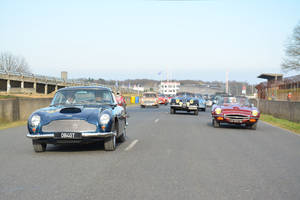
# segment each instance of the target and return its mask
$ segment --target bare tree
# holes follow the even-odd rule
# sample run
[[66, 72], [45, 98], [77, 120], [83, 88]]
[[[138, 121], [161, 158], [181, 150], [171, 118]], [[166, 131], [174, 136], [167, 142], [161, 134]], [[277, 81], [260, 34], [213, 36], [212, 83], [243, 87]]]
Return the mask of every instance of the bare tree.
[[10, 72], [28, 73], [30, 72], [29, 67], [24, 57], [19, 56], [15, 56], [12, 54], [8, 52], [4, 52], [0, 54], [0, 70], [4, 70]]
[[293, 32], [292, 36], [289, 40], [288, 44], [286, 46], [286, 58], [284, 58], [282, 65], [282, 70], [287, 72], [288, 71], [300, 71], [300, 21], [297, 26], [295, 28]]

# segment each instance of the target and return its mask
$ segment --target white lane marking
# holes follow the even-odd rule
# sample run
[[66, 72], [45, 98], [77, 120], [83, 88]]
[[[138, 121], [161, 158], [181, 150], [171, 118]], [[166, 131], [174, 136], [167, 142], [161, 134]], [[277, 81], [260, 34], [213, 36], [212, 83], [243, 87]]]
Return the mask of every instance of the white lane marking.
[[132, 141], [130, 145], [124, 150], [127, 151], [128, 151], [135, 146], [138, 141], [137, 139], [133, 141]]
[[158, 123], [159, 119], [157, 117], [157, 120], [156, 118], [154, 122], [157, 123]]

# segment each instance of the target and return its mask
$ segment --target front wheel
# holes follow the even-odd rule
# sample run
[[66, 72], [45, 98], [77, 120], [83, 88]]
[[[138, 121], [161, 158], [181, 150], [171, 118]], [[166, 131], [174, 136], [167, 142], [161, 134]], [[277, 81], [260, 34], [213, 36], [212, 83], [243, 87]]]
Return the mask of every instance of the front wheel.
[[114, 151], [116, 148], [116, 136], [112, 136], [108, 138], [107, 138], [104, 143], [104, 147], [105, 151]]
[[124, 128], [122, 135], [118, 138], [119, 142], [125, 142], [126, 140], [126, 128]]
[[248, 127], [252, 130], [256, 130], [257, 128], [257, 123], [251, 125]]
[[176, 114], [176, 110], [173, 108], [170, 109], [170, 114]]
[[215, 128], [219, 128], [220, 127], [220, 123], [218, 122], [214, 119], [213, 118], [212, 123], [213, 127]]
[[47, 144], [45, 143], [41, 143], [33, 140], [32, 142], [34, 151], [37, 152], [45, 152], [46, 150]]

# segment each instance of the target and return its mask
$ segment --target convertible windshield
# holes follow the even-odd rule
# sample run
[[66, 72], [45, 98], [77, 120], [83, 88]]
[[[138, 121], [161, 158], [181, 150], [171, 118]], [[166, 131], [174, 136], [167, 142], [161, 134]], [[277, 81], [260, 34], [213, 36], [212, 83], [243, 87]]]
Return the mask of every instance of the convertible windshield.
[[71, 90], [66, 90], [58, 91], [55, 96], [52, 102], [52, 105], [65, 104], [112, 104], [113, 102], [113, 98], [111, 93], [109, 90], [85, 89], [69, 89]]
[[237, 104], [243, 106], [248, 106], [250, 105], [248, 99], [245, 97], [224, 97], [220, 100], [219, 104], [224, 105], [230, 105]]

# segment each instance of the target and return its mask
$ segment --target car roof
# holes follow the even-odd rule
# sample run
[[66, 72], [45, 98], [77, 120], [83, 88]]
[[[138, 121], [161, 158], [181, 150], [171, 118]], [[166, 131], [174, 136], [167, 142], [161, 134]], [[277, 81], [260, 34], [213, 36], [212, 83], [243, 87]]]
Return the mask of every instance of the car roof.
[[112, 91], [110, 88], [102, 86], [73, 86], [71, 87], [67, 87], [59, 89], [58, 91], [71, 90], [75, 90], [79, 89], [78, 90], [84, 89], [88, 89], [103, 90], [107, 90]]

